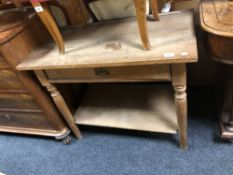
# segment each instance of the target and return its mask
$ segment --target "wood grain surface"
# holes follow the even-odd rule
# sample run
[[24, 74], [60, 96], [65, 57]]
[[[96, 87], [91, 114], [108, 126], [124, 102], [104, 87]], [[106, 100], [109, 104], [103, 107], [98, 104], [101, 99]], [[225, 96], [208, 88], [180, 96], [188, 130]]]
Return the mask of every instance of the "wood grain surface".
[[220, 35], [220, 36], [233, 37], [233, 17], [232, 19], [233, 11], [233, 1], [210, 0], [203, 0], [200, 4], [200, 15], [201, 25], [203, 29], [213, 34]]
[[151, 65], [147, 66], [140, 66], [120, 67], [100, 68], [92, 69], [94, 68], [78, 69], [64, 69], [46, 70], [46, 73], [48, 78], [51, 83], [68, 82], [113, 82], [146, 81], [168, 81], [171, 79], [170, 74], [170, 69], [169, 65]]
[[22, 70], [48, 69], [69, 68], [112, 67], [118, 66], [137, 65], [182, 63], [195, 62], [197, 61], [197, 52], [196, 39], [193, 27], [193, 18], [192, 11], [183, 11], [169, 14], [162, 16], [159, 22], [148, 22], [148, 26], [150, 34], [152, 49], [147, 52], [141, 49], [140, 37], [138, 36], [137, 25], [136, 21], [133, 19], [98, 24], [89, 26], [84, 30], [80, 28], [71, 28], [65, 31], [64, 31], [66, 51], [67, 51], [65, 55], [59, 55], [54, 44], [49, 44], [42, 47], [35, 51], [16, 68]]
[[178, 127], [176, 118], [173, 94], [171, 87], [165, 85], [161, 86], [148, 84], [140, 84], [136, 85], [130, 84], [132, 85], [94, 85], [90, 87], [82, 103], [78, 109], [75, 115], [76, 120], [77, 124], [97, 126], [107, 127], [120, 128], [135, 130], [149, 131], [156, 132], [175, 133]]

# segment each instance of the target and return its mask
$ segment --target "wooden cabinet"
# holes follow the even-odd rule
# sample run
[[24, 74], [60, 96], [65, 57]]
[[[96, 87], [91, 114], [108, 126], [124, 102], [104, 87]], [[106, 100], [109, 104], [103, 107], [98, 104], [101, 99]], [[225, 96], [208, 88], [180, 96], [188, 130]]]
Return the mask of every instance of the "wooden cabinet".
[[[6, 132], [51, 136], [58, 139], [67, 138], [70, 132], [65, 123], [60, 116], [59, 112], [54, 107], [54, 105], [46, 93], [42, 89], [38, 81], [34, 76], [32, 72], [20, 72], [15, 69], [18, 63], [27, 57], [33, 49], [45, 41], [47, 37], [47, 32], [39, 21], [38, 17], [32, 14], [28, 17], [29, 15], [24, 14], [27, 19], [23, 21], [18, 21], [16, 26], [13, 22], [15, 18], [17, 22], [17, 16], [22, 16], [22, 12], [11, 12], [4, 15], [5, 22], [0, 25], [6, 28], [0, 32], [0, 106], [0, 131]], [[8, 25], [6, 18], [10, 20], [11, 25]], [[0, 15], [0, 21], [2, 21]]]

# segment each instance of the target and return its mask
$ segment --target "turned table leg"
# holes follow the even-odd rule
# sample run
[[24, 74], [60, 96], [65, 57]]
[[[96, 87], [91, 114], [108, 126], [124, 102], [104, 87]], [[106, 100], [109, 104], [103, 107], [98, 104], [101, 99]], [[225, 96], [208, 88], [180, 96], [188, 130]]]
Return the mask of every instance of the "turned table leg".
[[182, 149], [186, 149], [187, 147], [187, 103], [186, 90], [186, 86], [174, 86], [175, 96], [175, 102], [177, 117], [178, 124], [179, 130], [180, 146]]
[[136, 19], [137, 17], [138, 26], [140, 34], [141, 40], [143, 44], [145, 50], [150, 50], [151, 47], [150, 44], [149, 40], [148, 31], [146, 17], [146, 1], [144, 0], [134, 0], [135, 7], [136, 11]]
[[59, 49], [59, 52], [62, 54], [64, 54], [65, 50], [63, 38], [60, 32], [54, 19], [49, 11], [48, 7], [46, 3], [47, 2], [41, 2], [33, 0], [29, 0], [36, 11], [38, 15], [46, 27], [47, 29], [50, 33], [52, 37], [56, 43]]
[[187, 149], [188, 145], [187, 144], [187, 104], [186, 85], [186, 65], [184, 64], [174, 64], [176, 65], [171, 65], [172, 77], [172, 83], [174, 88], [175, 94], [175, 102], [177, 118], [179, 134], [180, 142], [180, 147], [183, 149]]
[[35, 71], [35, 73], [37, 76], [42, 85], [47, 88], [47, 89], [50, 93], [59, 111], [60, 111], [68, 125], [76, 137], [76, 138], [81, 139], [82, 137], [81, 133], [78, 127], [75, 122], [75, 120], [72, 114], [67, 106], [67, 105], [64, 99], [60, 93], [57, 89], [57, 88], [53, 86], [53, 85], [48, 82], [46, 76], [43, 71], [37, 70], [39, 71]]

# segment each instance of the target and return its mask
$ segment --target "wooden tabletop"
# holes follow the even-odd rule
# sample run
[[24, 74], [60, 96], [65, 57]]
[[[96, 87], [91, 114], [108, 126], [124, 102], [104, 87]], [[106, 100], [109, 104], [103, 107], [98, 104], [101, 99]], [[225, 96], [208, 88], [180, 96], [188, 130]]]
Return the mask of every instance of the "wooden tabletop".
[[208, 32], [218, 35], [229, 37], [233, 37], [233, 1], [224, 0], [202, 0], [200, 4], [200, 14], [201, 24], [202, 28]]
[[69, 68], [97, 67], [138, 65], [153, 64], [162, 64], [183, 63], [196, 62], [198, 57], [196, 39], [193, 24], [193, 11], [184, 11], [182, 12], [175, 12], [164, 15], [162, 15], [159, 22], [150, 21], [148, 22], [150, 39], [152, 48], [149, 52], [142, 49], [139, 33], [135, 19], [128, 19], [119, 21], [111, 21], [103, 23], [90, 25], [87, 28], [83, 29], [75, 27], [66, 29], [63, 34], [65, 41], [66, 53], [63, 55], [59, 55], [58, 50], [54, 42], [40, 48], [35, 51], [17, 67], [20, 70], [52, 69]]

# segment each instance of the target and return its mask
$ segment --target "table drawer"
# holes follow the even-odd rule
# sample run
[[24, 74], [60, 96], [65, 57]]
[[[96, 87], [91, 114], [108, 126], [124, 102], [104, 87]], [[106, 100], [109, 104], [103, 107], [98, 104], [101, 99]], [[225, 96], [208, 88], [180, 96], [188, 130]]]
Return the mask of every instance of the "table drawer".
[[46, 70], [46, 75], [47, 73], [48, 79], [52, 82], [80, 82], [101, 82], [107, 81], [105, 82], [136, 81], [153, 81], [170, 80], [170, 72], [169, 65], [150, 65], [148, 66], [136, 66], [122, 67], [100, 68], [78, 69], [64, 69], [50, 70]]
[[25, 90], [25, 87], [23, 85], [18, 79], [16, 75], [13, 71], [5, 69], [6, 70], [0, 70], [0, 90]]
[[2, 69], [9, 68], [8, 64], [4, 61], [2, 57], [0, 55], [0, 69]]
[[0, 110], [3, 109], [34, 109], [38, 109], [37, 105], [36, 104], [31, 96], [27, 94], [0, 94]]
[[39, 113], [24, 113], [16, 112], [18, 113], [12, 112], [0, 112], [0, 128], [1, 126], [8, 127], [16, 127], [25, 128], [42, 129], [52, 129], [44, 118], [43, 114]]

